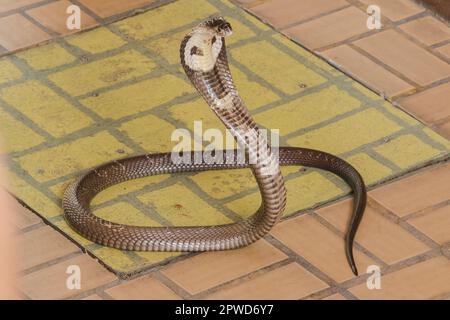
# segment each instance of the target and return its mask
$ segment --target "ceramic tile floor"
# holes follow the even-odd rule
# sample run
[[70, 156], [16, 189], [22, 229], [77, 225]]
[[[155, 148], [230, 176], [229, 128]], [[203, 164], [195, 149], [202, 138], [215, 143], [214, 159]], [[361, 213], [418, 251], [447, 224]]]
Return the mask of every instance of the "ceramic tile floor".
[[[370, 191], [367, 214], [357, 238], [357, 261], [360, 271], [373, 264], [382, 267], [382, 290], [368, 290], [365, 283], [368, 275], [353, 277], [347, 267], [341, 246], [336, 246], [342, 237], [343, 223], [348, 215], [349, 199], [310, 210], [280, 223], [267, 238], [246, 248], [230, 252], [205, 253], [158, 268], [145, 275], [132, 280], [120, 280], [27, 210], [19, 206], [15, 225], [19, 230], [19, 245], [35, 244], [37, 249], [24, 258], [21, 267], [23, 274], [18, 287], [23, 298], [39, 299], [46, 298], [110, 299], [143, 298], [154, 299], [193, 298], [354, 299], [390, 298], [411, 299], [448, 299], [450, 295], [450, 174], [450, 165], [444, 162], [420, 169]], [[316, 1], [258, 0], [254, 1], [241, 1], [244, 7], [307, 47], [328, 59], [340, 68], [445, 136], [449, 137], [449, 113], [445, 103], [448, 97], [449, 68], [448, 63], [449, 30], [447, 23], [436, 18], [427, 10], [408, 0], [385, 1], [381, 0], [326, 0], [315, 6]], [[376, 3], [381, 6], [384, 28], [380, 31], [369, 31], [356, 28], [367, 5]], [[66, 268], [75, 263], [83, 269], [82, 288], [71, 292], [65, 288]], [[39, 243], [51, 242], [54, 249], [50, 253], [39, 249]], [[337, 34], [334, 28], [326, 29], [328, 22], [342, 23]], [[375, 71], [367, 74], [361, 63], [373, 66]], [[40, 1], [17, 1], [25, 6], [31, 6]], [[311, 30], [320, 30], [318, 37], [311, 37]], [[110, 13], [120, 9], [110, 8], [104, 11]], [[93, 11], [103, 9], [91, 7]], [[302, 12], [298, 16], [291, 12]], [[301, 6], [295, 11], [293, 6]]]

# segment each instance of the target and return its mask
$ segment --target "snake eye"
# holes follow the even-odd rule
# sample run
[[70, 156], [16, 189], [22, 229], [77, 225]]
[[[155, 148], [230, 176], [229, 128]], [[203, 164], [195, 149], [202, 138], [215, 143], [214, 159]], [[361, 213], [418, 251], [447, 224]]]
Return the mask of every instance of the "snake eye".
[[224, 21], [222, 23], [217, 26], [217, 31], [220, 35], [225, 36], [230, 35], [232, 33], [232, 29], [230, 24], [228, 22]]

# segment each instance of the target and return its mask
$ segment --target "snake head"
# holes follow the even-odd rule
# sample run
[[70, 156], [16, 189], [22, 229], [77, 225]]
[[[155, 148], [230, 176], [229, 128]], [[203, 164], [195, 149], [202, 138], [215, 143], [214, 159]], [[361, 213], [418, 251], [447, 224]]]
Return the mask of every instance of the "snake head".
[[202, 28], [206, 29], [210, 32], [217, 36], [221, 37], [225, 37], [231, 35], [232, 33], [232, 29], [230, 23], [227, 22], [224, 18], [219, 16], [220, 17], [214, 17], [210, 19], [206, 20], [198, 25], [197, 28]]

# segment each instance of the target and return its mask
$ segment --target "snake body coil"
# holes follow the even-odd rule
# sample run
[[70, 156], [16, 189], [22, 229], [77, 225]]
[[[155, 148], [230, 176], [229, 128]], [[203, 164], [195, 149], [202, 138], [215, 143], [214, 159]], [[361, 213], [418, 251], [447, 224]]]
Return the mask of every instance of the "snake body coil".
[[[279, 165], [300, 165], [314, 167], [330, 171], [342, 178], [352, 187], [355, 197], [354, 206], [346, 238], [346, 255], [353, 272], [357, 274], [352, 252], [353, 239], [366, 205], [366, 192], [363, 180], [357, 171], [345, 161], [328, 153], [304, 148], [283, 147], [279, 148], [279, 159], [276, 158], [245, 106], [234, 86], [228, 65], [224, 38], [231, 33], [231, 26], [222, 18], [213, 18], [202, 23], [193, 29], [182, 41], [180, 50], [181, 62], [187, 76], [211, 108], [230, 131], [241, 146], [245, 147], [247, 160], [243, 163], [235, 161], [231, 163], [180, 163], [173, 161], [171, 153], [153, 154], [137, 156], [115, 161], [101, 166], [79, 178], [68, 187], [63, 198], [64, 215], [70, 226], [83, 236], [99, 244], [125, 250], [156, 251], [206, 251], [232, 249], [249, 245], [267, 234], [280, 218], [286, 205], [286, 193]], [[92, 214], [90, 207], [91, 200], [101, 191], [115, 184], [132, 179], [160, 174], [243, 168], [251, 168], [262, 196], [262, 203], [259, 209], [253, 216], [235, 223], [211, 226], [153, 227], [146, 227], [123, 225], [104, 220]], [[234, 159], [238, 158], [235, 150]], [[196, 158], [193, 152], [191, 159]]]

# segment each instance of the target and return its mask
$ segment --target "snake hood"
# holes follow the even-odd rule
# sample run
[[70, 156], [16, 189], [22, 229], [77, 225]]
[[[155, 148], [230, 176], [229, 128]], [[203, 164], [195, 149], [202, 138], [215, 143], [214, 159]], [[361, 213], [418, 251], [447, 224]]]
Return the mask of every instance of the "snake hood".
[[232, 29], [230, 24], [222, 17], [216, 17], [205, 21], [196, 26], [183, 40], [180, 49], [180, 54], [181, 62], [186, 72], [208, 72], [212, 70], [220, 53], [224, 47], [224, 38], [232, 34]]

